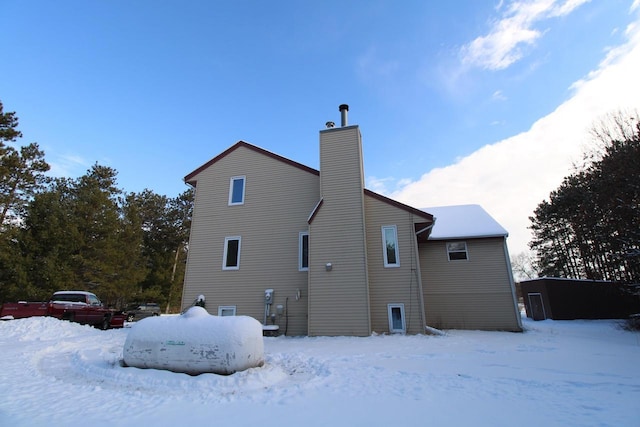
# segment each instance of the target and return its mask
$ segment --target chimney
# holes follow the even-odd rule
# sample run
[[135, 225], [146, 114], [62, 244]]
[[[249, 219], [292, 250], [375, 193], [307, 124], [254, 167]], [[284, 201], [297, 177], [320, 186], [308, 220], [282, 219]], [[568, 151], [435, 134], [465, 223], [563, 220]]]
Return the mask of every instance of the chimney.
[[342, 104], [339, 106], [339, 110], [341, 113], [341, 126], [344, 127], [348, 125], [347, 116], [348, 111], [350, 107], [346, 104]]

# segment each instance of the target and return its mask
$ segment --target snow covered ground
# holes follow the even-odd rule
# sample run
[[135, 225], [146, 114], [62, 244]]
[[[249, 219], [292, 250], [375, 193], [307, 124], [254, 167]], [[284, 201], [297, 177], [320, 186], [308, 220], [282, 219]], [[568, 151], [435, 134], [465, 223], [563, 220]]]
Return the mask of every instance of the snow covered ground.
[[227, 376], [204, 374], [196, 376], [149, 369], [125, 368], [120, 365], [128, 329], [103, 331], [50, 318], [34, 318], [0, 322], [0, 426], [131, 426], [234, 425], [377, 426], [388, 425], [421, 426], [477, 425], [506, 426], [640, 426], [640, 334], [622, 330], [616, 321], [524, 321], [525, 333], [466, 331], [447, 331], [446, 336], [373, 336], [364, 338], [290, 337], [264, 338], [266, 365]]

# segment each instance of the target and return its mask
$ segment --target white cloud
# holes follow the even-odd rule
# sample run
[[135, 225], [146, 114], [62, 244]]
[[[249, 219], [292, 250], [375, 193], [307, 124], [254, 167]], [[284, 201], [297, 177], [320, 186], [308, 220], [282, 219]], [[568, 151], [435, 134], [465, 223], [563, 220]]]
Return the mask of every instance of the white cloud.
[[549, 13], [549, 17], [557, 17], [564, 16], [570, 14], [574, 10], [583, 4], [588, 2], [591, 0], [567, 0], [559, 4], [556, 4], [551, 8]]
[[[374, 176], [370, 176], [366, 178], [366, 187], [371, 190], [383, 194], [387, 194], [396, 191], [398, 191], [412, 182], [409, 178], [397, 179], [393, 177], [379, 178]], [[394, 188], [390, 188], [391, 185]]]
[[394, 182], [394, 179], [390, 177], [386, 178], [378, 178], [374, 176], [369, 176], [371, 177], [367, 177], [367, 188], [373, 191], [381, 193], [388, 193], [388, 184]]
[[61, 155], [55, 156], [53, 161], [47, 160], [50, 166], [50, 169], [48, 173], [49, 176], [58, 177], [74, 177], [82, 175], [90, 165], [90, 163], [80, 156], [67, 154], [68, 155]]
[[638, 109], [640, 102], [640, 85], [636, 84], [640, 69], [640, 32], [637, 25], [627, 28], [628, 43], [609, 51], [597, 70], [573, 85], [574, 95], [550, 114], [534, 123], [528, 131], [482, 148], [447, 167], [435, 169], [425, 174], [418, 180], [391, 194], [394, 199], [417, 207], [474, 203], [480, 204], [510, 232], [509, 245], [512, 254], [527, 250], [527, 244], [530, 238], [528, 217], [532, 215], [534, 208], [561, 184], [563, 178], [571, 173], [573, 163], [580, 160], [590, 139], [590, 130], [604, 116], [617, 110]]
[[492, 95], [492, 99], [496, 101], [506, 101], [507, 99], [507, 98], [501, 90], [496, 90]]
[[524, 47], [534, 45], [544, 32], [533, 28], [534, 24], [540, 21], [569, 14], [578, 7], [590, 0], [567, 0], [563, 1], [551, 0], [534, 0], [534, 1], [511, 2], [499, 20], [495, 21], [487, 35], [478, 37], [463, 47], [461, 51], [463, 64], [491, 70], [498, 70], [506, 68], [523, 57], [524, 53]]

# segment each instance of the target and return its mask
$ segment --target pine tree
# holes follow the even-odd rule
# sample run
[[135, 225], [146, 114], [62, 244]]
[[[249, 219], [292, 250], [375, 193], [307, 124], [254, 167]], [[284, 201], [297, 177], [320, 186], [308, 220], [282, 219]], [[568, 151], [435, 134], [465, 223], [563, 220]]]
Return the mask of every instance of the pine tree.
[[153, 300], [166, 303], [167, 310], [172, 306], [177, 307], [180, 303], [179, 299], [181, 292], [182, 279], [184, 274], [184, 263], [186, 259], [187, 244], [193, 200], [193, 192], [187, 191], [175, 198], [170, 198], [156, 194], [149, 190], [136, 194], [130, 194], [127, 198], [127, 204], [135, 208], [139, 213], [142, 223], [144, 238], [143, 252], [146, 260], [148, 269], [146, 277], [141, 281], [136, 295], [138, 299]]
[[18, 138], [22, 137], [22, 133], [17, 130], [18, 120], [14, 112], [4, 113], [2, 104], [0, 101], [0, 231], [5, 230], [8, 223], [15, 222], [21, 218], [21, 213], [24, 207], [46, 180], [44, 173], [49, 170], [49, 166], [44, 159], [44, 153], [39, 147], [37, 143], [32, 143], [18, 149], [9, 144], [15, 143]]
[[37, 192], [46, 179], [44, 173], [49, 169], [49, 165], [44, 161], [44, 154], [35, 143], [16, 148], [16, 141], [23, 136], [18, 129], [18, 119], [15, 112], [4, 112], [4, 106], [0, 101], [0, 301], [10, 301], [19, 296], [25, 299], [37, 296], [33, 293], [34, 288], [28, 286], [27, 274], [28, 270], [23, 261], [23, 253], [19, 238], [21, 222], [24, 208]]
[[617, 281], [629, 284], [640, 283], [640, 122], [625, 121], [619, 117], [613, 123], [621, 132], [605, 131], [596, 132], [600, 138], [611, 138], [603, 141], [598, 152], [588, 153], [583, 167], [565, 179], [558, 189], [551, 193], [549, 201], [541, 201], [530, 220], [534, 236], [529, 246], [537, 252], [537, 266], [540, 274], [549, 276]]

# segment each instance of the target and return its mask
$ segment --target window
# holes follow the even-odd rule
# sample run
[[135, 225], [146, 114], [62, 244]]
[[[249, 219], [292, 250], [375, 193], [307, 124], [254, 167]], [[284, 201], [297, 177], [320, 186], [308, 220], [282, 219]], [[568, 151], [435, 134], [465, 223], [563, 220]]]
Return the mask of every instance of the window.
[[389, 331], [392, 333], [405, 333], [406, 331], [404, 311], [404, 304], [388, 304]]
[[309, 263], [308, 255], [309, 241], [309, 235], [307, 231], [299, 233], [299, 271], [308, 271]]
[[229, 200], [228, 205], [240, 205], [244, 204], [245, 184], [245, 176], [237, 176], [231, 178], [230, 181]]
[[218, 309], [218, 316], [235, 316], [236, 314], [236, 306], [219, 306]]
[[241, 237], [237, 236], [231, 237], [225, 237], [225, 243], [223, 261], [223, 270], [238, 270], [239, 268], [240, 257], [241, 241]]
[[386, 267], [400, 267], [398, 244], [397, 235], [397, 230], [395, 225], [390, 226], [382, 226], [382, 240], [383, 246], [384, 266]]
[[447, 242], [447, 247], [448, 257], [449, 261], [462, 260], [467, 260], [468, 258], [466, 242]]

